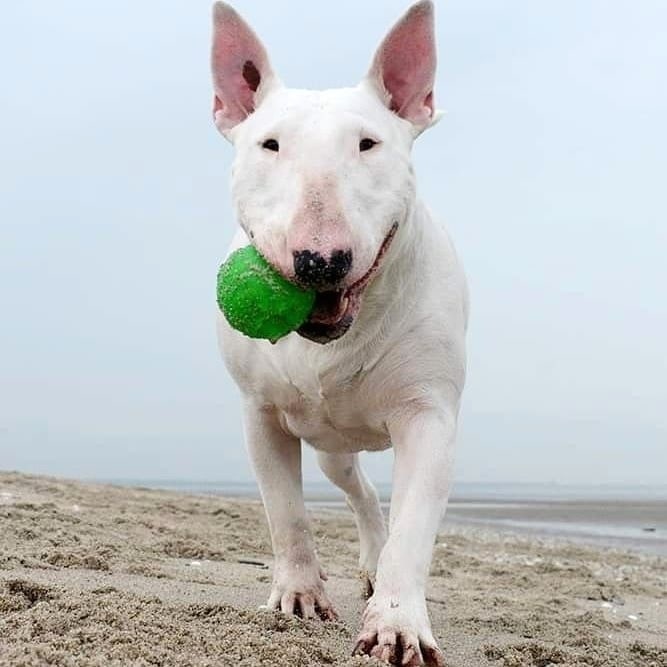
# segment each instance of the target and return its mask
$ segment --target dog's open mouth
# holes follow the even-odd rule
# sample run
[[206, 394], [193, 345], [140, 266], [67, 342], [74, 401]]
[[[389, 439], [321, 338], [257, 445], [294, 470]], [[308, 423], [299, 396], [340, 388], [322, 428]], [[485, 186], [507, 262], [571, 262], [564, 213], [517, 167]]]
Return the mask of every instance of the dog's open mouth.
[[352, 285], [344, 289], [337, 290], [323, 291], [317, 293], [314, 307], [308, 319], [297, 331], [303, 337], [319, 343], [326, 343], [341, 337], [349, 329], [360, 309], [363, 292], [375, 274], [394, 237], [398, 223], [394, 223], [384, 240], [372, 265], [366, 273]]

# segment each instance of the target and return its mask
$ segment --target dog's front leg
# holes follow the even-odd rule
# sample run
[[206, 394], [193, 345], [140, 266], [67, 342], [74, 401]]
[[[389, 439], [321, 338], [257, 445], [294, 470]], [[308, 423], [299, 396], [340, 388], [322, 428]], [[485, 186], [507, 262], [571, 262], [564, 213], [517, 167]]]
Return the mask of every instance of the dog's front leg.
[[276, 410], [272, 407], [260, 406], [248, 401], [244, 407], [244, 418], [246, 441], [256, 474], [269, 525], [274, 555], [274, 566], [272, 590], [267, 604], [269, 608], [308, 618], [319, 616], [325, 619], [335, 619], [336, 614], [325, 592], [323, 582], [324, 576], [318, 562], [305, 510], [302, 487], [301, 462], [301, 443], [299, 439], [287, 433], [281, 428]]
[[428, 411], [398, 417], [388, 424], [395, 454], [389, 537], [379, 559], [375, 592], [369, 601], [363, 617], [363, 623], [355, 651], [371, 655], [394, 665], [444, 665], [443, 658], [432, 633], [425, 600], [425, 592], [435, 537], [445, 510], [449, 490], [456, 425], [456, 413], [452, 411]]

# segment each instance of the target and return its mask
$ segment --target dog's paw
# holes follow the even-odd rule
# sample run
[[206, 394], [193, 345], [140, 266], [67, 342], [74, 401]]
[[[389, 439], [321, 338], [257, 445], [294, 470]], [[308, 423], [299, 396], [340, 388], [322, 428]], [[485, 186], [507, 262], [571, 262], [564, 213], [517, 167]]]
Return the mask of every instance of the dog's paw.
[[369, 655], [391, 665], [406, 667], [413, 667], [425, 665], [429, 667], [444, 667], [444, 657], [432, 634], [424, 602], [406, 602], [389, 598], [378, 598], [374, 595], [369, 601], [363, 616], [363, 624], [354, 649], [354, 655]]
[[299, 616], [305, 619], [321, 618], [323, 620], [337, 620], [338, 616], [324, 589], [325, 574], [319, 567], [295, 568], [289, 567], [277, 568], [274, 577], [271, 593], [267, 605], [268, 609], [281, 611], [287, 614]]

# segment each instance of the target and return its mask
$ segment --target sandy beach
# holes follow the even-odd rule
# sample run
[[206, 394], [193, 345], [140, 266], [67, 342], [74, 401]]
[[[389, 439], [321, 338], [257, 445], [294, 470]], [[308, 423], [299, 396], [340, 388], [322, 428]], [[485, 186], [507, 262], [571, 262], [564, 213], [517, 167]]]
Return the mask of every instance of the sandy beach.
[[[338, 623], [307, 622], [258, 609], [268, 595], [271, 577], [271, 552], [262, 507], [257, 501], [83, 483], [0, 472], [0, 665], [13, 667], [45, 665], [294, 666], [339, 665], [347, 667], [380, 663], [349, 656], [363, 604], [356, 572], [357, 540], [353, 518], [348, 512], [317, 510], [312, 517], [320, 558], [329, 576], [328, 590], [341, 615]], [[438, 536], [428, 594], [433, 627], [450, 667], [605, 666], [667, 667], [667, 560], [655, 555], [572, 544], [564, 540], [502, 533], [457, 522]]]

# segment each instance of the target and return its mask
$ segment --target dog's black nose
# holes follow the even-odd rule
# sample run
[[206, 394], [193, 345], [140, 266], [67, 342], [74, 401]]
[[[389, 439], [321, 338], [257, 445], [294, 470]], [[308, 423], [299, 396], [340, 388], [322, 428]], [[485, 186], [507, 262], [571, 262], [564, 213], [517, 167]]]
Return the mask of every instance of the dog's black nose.
[[297, 280], [304, 286], [317, 289], [335, 289], [349, 272], [352, 264], [352, 250], [335, 250], [328, 261], [318, 252], [312, 252], [308, 250], [294, 251], [294, 267]]

